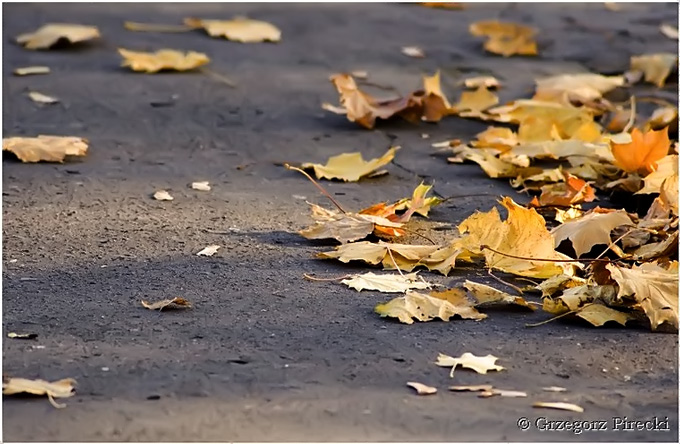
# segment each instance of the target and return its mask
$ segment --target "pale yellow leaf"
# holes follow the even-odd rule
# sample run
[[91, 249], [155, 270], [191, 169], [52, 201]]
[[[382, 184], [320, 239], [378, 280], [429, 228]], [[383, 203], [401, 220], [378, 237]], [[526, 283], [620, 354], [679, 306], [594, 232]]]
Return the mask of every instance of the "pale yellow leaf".
[[159, 190], [154, 193], [153, 197], [155, 200], [164, 201], [170, 201], [174, 200], [174, 197], [170, 195], [168, 191], [164, 190]]
[[206, 247], [197, 253], [195, 254], [198, 256], [205, 256], [209, 257], [214, 255], [221, 247], [218, 245], [211, 245]]
[[148, 52], [133, 51], [121, 48], [118, 48], [118, 52], [124, 59], [122, 65], [124, 67], [130, 67], [133, 71], [137, 71], [151, 73], [156, 73], [163, 70], [186, 71], [194, 69], [206, 64], [210, 61], [209, 57], [205, 54], [192, 51], [186, 52], [170, 49], [163, 49], [152, 53]]
[[598, 303], [594, 303], [582, 307], [575, 315], [587, 321], [593, 325], [599, 327], [610, 321], [617, 322], [624, 327], [629, 320], [633, 319], [633, 315], [619, 311]]
[[65, 41], [71, 44], [89, 40], [100, 37], [98, 27], [75, 24], [54, 23], [44, 25], [32, 33], [27, 33], [19, 35], [15, 40], [27, 49], [47, 49], [60, 41]]
[[191, 184], [191, 188], [195, 190], [204, 191], [210, 191], [211, 187], [208, 181], [200, 181], [198, 182], [194, 182]]
[[571, 242], [577, 257], [590, 251], [594, 245], [602, 244], [609, 245], [611, 242], [610, 235], [611, 231], [620, 226], [627, 225], [634, 225], [632, 221], [625, 210], [613, 211], [615, 212], [601, 213], [593, 212], [579, 218], [569, 220], [550, 231], [555, 241], [555, 245], [559, 245], [563, 241], [569, 239]]
[[602, 94], [624, 85], [625, 81], [623, 76], [604, 76], [599, 74], [587, 73], [580, 73], [578, 74], [564, 74], [538, 79], [536, 81], [536, 94], [539, 95], [548, 91], [562, 91], [571, 94], [580, 99], [591, 100], [601, 98]]
[[635, 194], [641, 194], [660, 193], [663, 182], [673, 175], [678, 176], [678, 155], [667, 155], [656, 162], [657, 166], [655, 170], [643, 178], [644, 183], [644, 187]]
[[31, 100], [32, 100], [37, 103], [46, 104], [52, 104], [59, 103], [59, 99], [54, 97], [43, 94], [39, 92], [34, 91], [30, 91], [28, 94]]
[[485, 86], [481, 86], [473, 91], [463, 91], [458, 102], [453, 105], [453, 109], [458, 113], [465, 111], [481, 112], [498, 104], [499, 100], [498, 96], [492, 92]]
[[677, 69], [678, 55], [673, 53], [658, 53], [654, 54], [647, 54], [631, 57], [631, 70], [644, 73], [644, 81], [655, 84], [658, 87], [663, 87], [665, 83], [666, 78], [670, 75], [674, 68]]
[[504, 367], [494, 364], [499, 358], [492, 355], [483, 356], [476, 356], [469, 352], [467, 352], [456, 358], [440, 353], [435, 364], [444, 367], [452, 367], [449, 377], [453, 377], [456, 367], [460, 365], [463, 368], [469, 368], [480, 374], [485, 374], [489, 371], [500, 371], [504, 369]]
[[43, 74], [47, 74], [51, 72], [49, 67], [45, 66], [30, 66], [26, 67], [18, 68], [13, 71], [14, 75], [21, 76], [32, 75]]
[[355, 275], [348, 279], [341, 280], [341, 283], [358, 291], [367, 290], [372, 290], [387, 293], [404, 293], [410, 290], [417, 289], [429, 289], [432, 285], [421, 278], [417, 273], [402, 274], [375, 274], [370, 272], [359, 275]]
[[391, 317], [398, 318], [401, 323], [412, 324], [414, 318], [422, 322], [426, 322], [438, 318], [446, 322], [452, 317], [457, 315], [464, 319], [473, 319], [480, 320], [486, 318], [485, 314], [480, 313], [473, 307], [471, 302], [462, 291], [454, 289], [443, 292], [434, 292], [429, 295], [412, 291], [407, 292], [405, 296], [395, 298], [384, 304], [378, 304], [375, 308], [375, 312], [383, 317]]
[[531, 405], [537, 408], [548, 408], [553, 409], [564, 410], [581, 413], [584, 412], [584, 409], [578, 405], [564, 402], [536, 402]]
[[514, 296], [486, 285], [466, 280], [463, 286], [469, 291], [471, 292], [478, 302], [476, 307], [499, 304], [516, 305], [528, 308], [531, 310], [535, 310], [535, 306], [531, 305], [523, 298], [519, 296]]
[[56, 403], [53, 398], [66, 398], [74, 395], [76, 382], [74, 379], [70, 378], [63, 379], [52, 382], [39, 379], [35, 380], [20, 378], [8, 377], [4, 377], [2, 387], [3, 391], [3, 395], [10, 395], [26, 393], [40, 396], [47, 395], [50, 402], [55, 408], [62, 408], [66, 405]]
[[463, 80], [463, 84], [466, 88], [475, 89], [482, 87], [491, 89], [496, 88], [500, 88], [501, 84], [499, 80], [492, 76], [479, 76], [468, 78]]
[[493, 385], [468, 385], [466, 386], [450, 386], [449, 385], [448, 390], [453, 391], [488, 391], [493, 389]]
[[507, 390], [492, 388], [493, 389], [482, 391], [477, 397], [486, 398], [496, 396], [516, 398], [524, 397], [528, 396], [526, 392], [519, 391]]
[[41, 135], [37, 137], [15, 137], [3, 139], [3, 151], [9, 151], [13, 153], [23, 162], [38, 162], [42, 161], [51, 162], [63, 162], [66, 156], [83, 156], [87, 153], [89, 140], [78, 137], [48, 136]]
[[190, 308], [192, 307], [191, 303], [187, 300], [180, 297], [176, 297], [171, 299], [167, 299], [152, 303], [142, 300], [141, 303], [145, 308], [152, 310], [161, 310], [167, 308], [171, 309], [182, 308]]
[[561, 274], [549, 278], [536, 286], [537, 290], [541, 291], [543, 297], [551, 296], [558, 291], [569, 288], [586, 285], [587, 281], [585, 279], [573, 276]]
[[543, 391], [552, 392], [566, 392], [567, 390], [566, 388], [557, 386], [550, 386], [548, 387], [543, 387], [542, 389]]
[[401, 48], [401, 51], [404, 55], [415, 58], [424, 58], [425, 54], [423, 50], [419, 47], [415, 46], [406, 46]]
[[224, 37], [230, 40], [244, 43], [277, 42], [281, 40], [281, 32], [277, 27], [270, 23], [264, 21], [254, 20], [243, 17], [235, 17], [230, 20], [210, 20], [190, 18], [185, 19], [185, 24], [192, 26], [204, 28], [211, 37]]
[[304, 169], [313, 169], [317, 178], [339, 179], [345, 181], [354, 182], [388, 164], [392, 161], [399, 147], [392, 147], [381, 157], [368, 161], [364, 160], [360, 152], [346, 153], [331, 157], [325, 165], [309, 163], [306, 163], [301, 166]]
[[421, 383], [415, 382], [407, 382], [407, 386], [411, 387], [411, 388], [415, 389], [418, 395], [429, 395], [436, 394], [437, 392], [437, 388], [429, 386], [426, 385]]
[[660, 32], [667, 37], [673, 40], [678, 40], [679, 38], [678, 27], [667, 24], [662, 24], [659, 28]]
[[537, 55], [538, 52], [537, 45], [533, 38], [536, 32], [533, 28], [513, 23], [493, 21], [481, 21], [473, 23], [469, 26], [469, 31], [472, 35], [489, 37], [483, 46], [487, 51], [507, 57], [514, 55]]

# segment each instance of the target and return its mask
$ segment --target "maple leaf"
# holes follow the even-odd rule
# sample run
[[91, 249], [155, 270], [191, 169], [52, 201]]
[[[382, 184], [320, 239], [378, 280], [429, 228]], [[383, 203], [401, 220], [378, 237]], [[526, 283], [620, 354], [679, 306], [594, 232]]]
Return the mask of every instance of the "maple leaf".
[[415, 389], [418, 395], [427, 395], [436, 394], [438, 390], [434, 387], [428, 386], [424, 384], [416, 382], [407, 382], [407, 386], [411, 387], [411, 388]]
[[641, 172], [645, 174], [655, 170], [657, 161], [668, 155], [670, 147], [670, 141], [668, 135], [668, 126], [663, 129], [656, 131], [651, 130], [643, 134], [640, 130], [634, 128], [631, 133], [632, 142], [623, 144], [611, 143], [611, 150], [617, 166], [629, 173]]
[[543, 297], [551, 296], [558, 291], [568, 288], [572, 288], [576, 286], [581, 286], [586, 284], [586, 280], [578, 277], [566, 275], [560, 275], [554, 276], [542, 282], [536, 286], [537, 290], [541, 291]]
[[536, 95], [542, 95], [551, 92], [565, 92], [580, 99], [587, 100], [591, 100], [601, 98], [602, 94], [624, 85], [625, 81], [624, 76], [604, 76], [599, 74], [587, 73], [580, 73], [578, 74], [565, 74], [539, 79], [536, 80]]
[[128, 49], [118, 48], [118, 52], [124, 59], [122, 65], [124, 67], [129, 67], [134, 71], [154, 73], [164, 70], [187, 71], [209, 63], [210, 59], [205, 54], [192, 51], [184, 53], [185, 52], [169, 49], [163, 49], [152, 53], [127, 50]]
[[598, 302], [607, 305], [613, 305], [615, 302], [616, 288], [612, 285], [590, 285], [586, 284], [569, 288], [564, 290], [562, 295], [556, 298], [552, 298], [548, 297], [543, 299], [543, 311], [556, 315], [560, 315], [570, 312], [577, 312], [584, 307], [595, 302]]
[[484, 149], [472, 149], [466, 146], [459, 146], [454, 149], [455, 156], [447, 158], [447, 161], [453, 163], [459, 163], [465, 160], [473, 161], [478, 164], [489, 177], [494, 178], [514, 178], [520, 176], [536, 174], [541, 171], [539, 168], [528, 168], [519, 166], [509, 161], [497, 157], [492, 153]]
[[369, 175], [392, 161], [399, 147], [392, 147], [381, 157], [368, 161], [364, 160], [361, 152], [345, 153], [329, 158], [326, 165], [306, 163], [301, 166], [304, 169], [313, 169], [317, 178], [338, 179], [350, 182], [354, 182], [365, 176]]
[[594, 326], [599, 327], [611, 321], [616, 322], [623, 326], [629, 321], [635, 318], [631, 315], [614, 309], [598, 303], [592, 303], [583, 307], [576, 312], [575, 315], [585, 320]]
[[499, 358], [492, 355], [482, 356], [475, 356], [473, 353], [465, 352], [460, 357], [456, 358], [440, 353], [435, 364], [442, 367], [452, 367], [449, 377], [453, 378], [454, 372], [457, 366], [471, 369], [480, 374], [485, 374], [489, 371], [500, 371], [504, 369], [504, 367], [494, 364]]
[[36, 395], [47, 395], [49, 402], [56, 408], [62, 408], [66, 405], [56, 403], [53, 398], [64, 398], [74, 396], [76, 382], [72, 377], [51, 382], [39, 379], [34, 380], [22, 378], [3, 377], [2, 389], [3, 395], [10, 395], [26, 393]]
[[486, 318], [486, 315], [478, 312], [462, 290], [453, 289], [442, 292], [434, 292], [427, 294], [411, 291], [407, 292], [405, 296], [395, 298], [384, 304], [378, 304], [374, 311], [382, 317], [397, 317], [401, 323], [412, 324], [414, 318], [422, 322], [426, 322], [438, 318], [446, 322], [452, 317], [457, 315], [464, 319], [471, 319], [480, 320]]
[[502, 152], [505, 152], [509, 150], [514, 146], [518, 145], [519, 141], [517, 135], [510, 128], [500, 127], [492, 127], [494, 126], [488, 128], [483, 132], [476, 135], [477, 140], [470, 143], [475, 147], [480, 148], [492, 148], [497, 149]]
[[230, 40], [244, 43], [277, 42], [281, 40], [281, 31], [275, 26], [270, 23], [264, 21], [254, 20], [243, 17], [236, 17], [230, 20], [208, 20], [193, 18], [188, 18], [183, 21], [186, 25], [197, 28], [203, 28], [212, 37], [224, 37]]
[[[458, 226], [461, 234], [467, 234], [461, 242], [461, 246], [473, 254], [480, 254], [483, 245], [501, 253], [495, 253], [486, 247], [483, 252], [488, 267], [527, 277], [546, 278], [560, 274], [573, 274], [573, 264], [545, 261], [551, 259], [560, 260], [571, 259], [555, 250], [555, 246], [553, 238], [548, 231], [545, 225], [545, 220], [533, 209], [528, 209], [516, 204], [511, 198], [507, 197], [500, 202], [508, 210], [508, 217], [505, 221], [501, 221], [499, 213], [496, 207], [486, 213], [478, 212], [469, 217]], [[508, 257], [500, 252], [523, 258]], [[531, 258], [539, 258], [543, 260], [531, 262]]]
[[378, 275], [370, 272], [359, 275], [355, 275], [348, 279], [341, 280], [341, 283], [358, 291], [367, 290], [373, 290], [388, 293], [404, 293], [407, 291], [415, 289], [429, 289], [432, 285], [425, 281], [414, 272], [405, 275], [397, 274], [386, 274]]
[[401, 223], [394, 222], [382, 217], [365, 214], [343, 213], [325, 209], [315, 204], [310, 204], [312, 211], [312, 218], [315, 219], [315, 225], [299, 232], [302, 236], [308, 239], [335, 239], [343, 243], [356, 241], [364, 238], [373, 232], [396, 236], [404, 235], [404, 231], [400, 229]]
[[459, 101], [452, 106], [452, 111], [464, 117], [477, 117], [484, 111], [499, 103], [499, 99], [497, 95], [492, 92], [485, 86], [481, 86], [472, 91], [466, 91], [462, 92]]
[[93, 39], [100, 37], [98, 27], [73, 24], [54, 23], [44, 25], [34, 32], [22, 34], [17, 37], [16, 41], [27, 49], [47, 49], [53, 46], [60, 41], [65, 41], [72, 44]]
[[417, 213], [424, 217], [427, 217], [432, 207], [438, 205], [443, 201], [440, 198], [435, 196], [431, 197], [424, 197], [430, 192], [433, 187], [432, 185], [426, 185], [421, 182], [414, 190], [411, 199], [406, 198], [401, 200], [395, 204], [395, 210], [398, 211], [406, 209], [410, 211], [408, 213], [403, 215], [399, 222], [407, 222], [412, 214]]
[[429, 122], [437, 122], [441, 120], [441, 118], [452, 113], [451, 105], [441, 89], [440, 78], [440, 71], [438, 71], [432, 76], [423, 76], [424, 90], [424, 94], [422, 98], [423, 109], [422, 114], [422, 120]]
[[463, 286], [471, 293], [477, 301], [476, 307], [500, 304], [504, 304], [517, 305], [528, 308], [535, 311], [535, 307], [531, 305], [523, 298], [518, 296], [514, 296], [486, 285], [466, 280]]
[[610, 234], [613, 229], [625, 225], [634, 225], [632, 221], [625, 210], [603, 213], [593, 211], [579, 218], [569, 220], [550, 231], [556, 245], [558, 245], [565, 240], [569, 239], [571, 242], [577, 257], [590, 251], [594, 245], [603, 244], [609, 245], [611, 243]]
[[191, 308], [192, 304], [187, 300], [183, 298], [179, 297], [174, 297], [176, 298], [162, 300], [152, 303], [142, 300], [141, 303], [145, 308], [152, 310], [174, 309], [181, 308]]
[[13, 153], [23, 162], [31, 163], [43, 161], [50, 162], [63, 162], [67, 156], [83, 156], [87, 153], [89, 140], [78, 137], [48, 136], [41, 135], [37, 137], [19, 137], [3, 138], [3, 151], [8, 151]]
[[633, 296], [635, 300], [641, 307], [649, 319], [653, 332], [662, 324], [667, 323], [676, 330], [678, 329], [678, 279], [677, 262], [673, 262], [676, 266], [666, 269], [654, 263], [644, 263], [629, 269], [610, 264], [606, 266], [612, 277], [619, 285], [618, 297], [623, 298], [629, 296]]
[[656, 54], [648, 54], [637, 56], [632, 56], [630, 62], [632, 71], [638, 71], [643, 73], [645, 81], [654, 84], [660, 88], [664, 86], [666, 78], [670, 75], [674, 68], [677, 69], [678, 54], [668, 53], [658, 53]]
[[541, 188], [541, 194], [538, 199], [534, 198], [529, 206], [539, 207], [548, 206], [569, 206], [584, 202], [592, 202], [595, 198], [595, 190], [584, 180], [572, 175], [567, 172], [563, 172], [564, 179], [564, 183], [548, 185]]
[[514, 55], [538, 55], [537, 45], [533, 38], [536, 32], [533, 28], [512, 23], [493, 21], [480, 21], [471, 24], [468, 31], [475, 36], [485, 36], [489, 39], [485, 42], [484, 47], [487, 51], [507, 57]]
[[667, 155], [659, 160], [655, 170], [643, 178], [644, 183], [644, 187], [635, 194], [641, 194], [660, 193], [664, 181], [674, 176], [678, 177], [678, 155]]

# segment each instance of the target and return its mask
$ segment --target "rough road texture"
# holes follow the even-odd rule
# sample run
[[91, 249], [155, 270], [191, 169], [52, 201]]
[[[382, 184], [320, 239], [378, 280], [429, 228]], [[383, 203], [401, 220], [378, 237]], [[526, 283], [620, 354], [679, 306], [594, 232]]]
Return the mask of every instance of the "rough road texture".
[[[487, 125], [451, 117], [436, 125], [382, 124], [370, 132], [320, 109], [320, 102], [338, 100], [327, 76], [339, 71], [368, 70], [373, 81], [407, 91], [418, 87], [421, 75], [442, 68], [445, 89], [456, 97], [460, 78], [487, 73], [503, 79], [502, 101], [530, 94], [534, 77], [569, 72], [621, 73], [633, 54], [677, 50], [677, 44], [658, 32], [660, 22], [678, 23], [675, 4], [624, 4], [618, 13], [596, 4], [474, 5], [463, 11], [442, 11], [407, 5], [355, 5], [16, 4], [3, 6], [3, 136], [49, 134], [83, 136], [92, 142], [85, 159], [63, 164], [20, 164], [10, 154], [3, 157], [3, 336], [12, 331], [39, 333], [38, 341], [3, 340], [4, 374], [49, 379], [76, 377], [79, 392], [57, 411], [43, 398], [4, 398], [4, 439], [27, 441], [204, 441], [208, 440], [421, 441], [531, 440], [550, 441], [678, 440], [677, 336], [637, 329], [595, 328], [577, 322], [555, 322], [532, 329], [523, 325], [548, 318], [541, 313], [496, 310], [483, 322], [459, 321], [405, 325], [378, 318], [371, 309], [389, 296], [350, 290], [336, 284], [305, 281], [303, 272], [333, 277], [364, 268], [313, 259], [316, 252], [330, 249], [333, 244], [307, 241], [294, 232], [310, 223], [305, 199], [327, 204], [306, 179], [275, 164], [282, 162], [322, 161], [341, 152], [360, 150], [369, 158], [382, 154], [391, 143], [403, 146], [387, 176], [352, 184], [323, 182], [348, 209], [407, 196], [423, 177], [434, 182], [440, 196], [461, 195], [433, 212], [432, 219], [419, 227], [439, 241], [475, 210], [488, 211], [502, 194], [527, 202], [503, 182], [488, 179], [476, 165], [450, 165], [432, 152], [431, 142], [455, 138], [470, 139]], [[280, 44], [245, 45], [210, 38], [200, 32], [177, 34], [133, 33], [122, 29], [123, 20], [178, 24], [186, 16], [227, 18], [240, 13], [271, 21], [283, 30]], [[145, 50], [172, 48], [202, 51], [212, 57], [212, 68], [239, 83], [235, 90], [203, 74], [136, 75], [121, 68], [115, 47]], [[539, 27], [540, 58], [500, 58], [483, 53], [480, 40], [466, 33], [470, 21], [495, 17]], [[473, 394], [447, 392], [449, 372], [432, 364], [439, 352], [455, 355], [468, 351], [499, 356], [506, 371], [485, 375], [459, 371], [455, 384], [491, 383], [500, 388], [528, 391], [529, 399], [479, 399]], [[100, 42], [68, 50], [31, 53], [11, 43], [11, 38], [47, 22], [69, 22], [98, 25], [104, 37]], [[534, 421], [539, 418], [608, 421], [609, 432], [550, 432], [537, 430]], [[636, 420], [668, 417], [671, 432], [613, 432], [614, 415]], [[194, 310], [157, 313], [140, 308], [140, 300], [184, 296], [195, 303]], [[532, 401], [570, 401], [584, 406], [584, 414], [532, 409]], [[431, 279], [448, 286], [468, 278], [488, 279], [483, 269], [465, 268]], [[63, 99], [60, 105], [38, 107], [25, 96], [29, 88]], [[46, 76], [12, 77], [12, 68], [47, 64], [54, 71]], [[441, 387], [437, 396], [417, 397], [404, 384], [413, 380]], [[399, 53], [403, 45], [421, 45], [429, 56], [417, 61]], [[170, 189], [174, 202], [155, 202], [149, 195], [161, 188]], [[210, 243], [223, 246], [215, 257], [197, 257], [195, 253]], [[214, 190], [200, 193], [187, 187], [194, 180], [210, 180]], [[541, 392], [551, 384], [569, 388], [565, 394]], [[530, 418], [531, 430], [519, 431], [518, 418]], [[172, 106], [151, 107], [178, 95]], [[664, 91], [675, 98], [676, 81]]]

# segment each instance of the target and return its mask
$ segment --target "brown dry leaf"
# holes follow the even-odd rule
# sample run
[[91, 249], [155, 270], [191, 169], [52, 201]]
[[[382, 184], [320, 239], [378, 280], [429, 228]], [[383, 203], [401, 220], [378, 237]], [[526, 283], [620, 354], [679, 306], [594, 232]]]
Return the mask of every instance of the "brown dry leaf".
[[673, 40], [678, 40], [679, 38], [678, 28], [675, 26], [670, 25], [666, 24], [662, 24], [659, 28], [660, 32], [667, 37]]
[[660, 193], [662, 185], [665, 181], [673, 176], [678, 176], [678, 155], [668, 155], [657, 161], [657, 165], [655, 170], [643, 178], [644, 183], [644, 187], [635, 194], [641, 194]]
[[563, 172], [564, 178], [564, 182], [555, 184], [547, 185], [541, 188], [541, 194], [538, 199], [534, 198], [529, 206], [539, 207], [548, 206], [563, 206], [568, 207], [575, 204], [586, 202], [592, 202], [595, 198], [595, 189], [585, 181], [567, 172]]
[[372, 290], [387, 293], [404, 293], [410, 290], [417, 289], [429, 289], [433, 285], [427, 282], [415, 272], [407, 274], [375, 274], [371, 272], [358, 275], [353, 275], [351, 278], [342, 280], [341, 283], [360, 292], [363, 290]]
[[533, 28], [512, 23], [493, 21], [480, 21], [474, 23], [469, 26], [469, 31], [472, 35], [489, 37], [483, 46], [487, 51], [507, 57], [514, 55], [538, 55], [537, 45], [533, 38], [536, 32]]
[[452, 109], [450, 103], [441, 89], [440, 75], [440, 71], [438, 71], [432, 76], [423, 76], [424, 92], [422, 100], [422, 120], [429, 122], [436, 122], [440, 121], [442, 117], [446, 116], [452, 113]]
[[407, 386], [411, 387], [411, 388], [415, 389], [418, 395], [429, 395], [436, 394], [437, 392], [437, 388], [429, 386], [426, 385], [421, 383], [415, 382], [407, 382]]
[[192, 51], [186, 53], [181, 51], [169, 49], [163, 49], [152, 53], [127, 50], [128, 49], [118, 48], [118, 52], [124, 59], [121, 66], [125, 67], [129, 67], [134, 71], [152, 73], [156, 73], [163, 70], [186, 71], [194, 69], [206, 64], [210, 61], [209, 57], [205, 54]]
[[449, 385], [448, 390], [453, 391], [488, 391], [493, 389], [493, 385], [470, 385], [468, 386], [450, 386]]
[[655, 131], [651, 130], [643, 134], [640, 130], [634, 128], [631, 133], [632, 142], [623, 144], [615, 143], [611, 143], [611, 150], [617, 166], [629, 173], [641, 172], [643, 175], [651, 172], [655, 170], [657, 165], [656, 162], [668, 155], [670, 148], [670, 142], [668, 134], [668, 126], [661, 130]]
[[587, 321], [593, 325], [599, 327], [610, 321], [616, 322], [623, 326], [625, 326], [628, 321], [633, 319], [632, 315], [613, 309], [601, 304], [593, 303], [583, 307], [574, 314], [579, 317]]
[[519, 296], [514, 296], [496, 289], [490, 286], [466, 280], [463, 286], [474, 296], [478, 303], [479, 304], [474, 305], [478, 308], [482, 306], [501, 304], [517, 305], [528, 308], [531, 310], [535, 310], [534, 306], [529, 304], [525, 299]]
[[[636, 261], [647, 261], [662, 257], [668, 257], [677, 252], [678, 250], [678, 231], [675, 231], [664, 240], [660, 242], [649, 243], [640, 247], [632, 253]], [[678, 188], [676, 183], [676, 189]]]
[[28, 95], [30, 99], [37, 103], [46, 104], [54, 104], [59, 103], [59, 99], [55, 97], [50, 96], [34, 91], [29, 91]]
[[451, 317], [457, 315], [464, 319], [471, 319], [480, 320], [486, 318], [486, 315], [478, 312], [462, 290], [456, 289], [451, 289], [441, 292], [433, 292], [426, 294], [413, 291], [407, 292], [405, 296], [395, 298], [386, 303], [377, 305], [374, 310], [382, 317], [393, 317], [406, 324], [412, 324], [414, 318], [422, 322], [426, 322], [438, 318], [447, 323]]
[[174, 197], [170, 195], [168, 191], [164, 190], [158, 190], [153, 194], [153, 198], [156, 200], [163, 201], [170, 201], [174, 200]]
[[191, 303], [187, 300], [180, 297], [176, 297], [172, 299], [167, 299], [152, 303], [142, 300], [141, 303], [145, 308], [152, 310], [174, 309], [183, 308], [190, 308], [192, 307]]
[[453, 112], [457, 113], [464, 117], [476, 117], [484, 111], [498, 104], [499, 100], [498, 96], [484, 86], [482, 86], [472, 91], [463, 91], [458, 102], [453, 105]]
[[587, 73], [581, 73], [577, 74], [565, 74], [539, 79], [536, 80], [536, 95], [540, 95], [557, 92], [565, 92], [581, 100], [591, 100], [601, 98], [603, 94], [624, 85], [625, 81], [624, 76], [604, 76], [599, 74]]
[[460, 2], [421, 2], [420, 5], [425, 7], [442, 9], [459, 10], [465, 9], [465, 4]]
[[25, 393], [41, 396], [46, 395], [52, 405], [56, 408], [62, 408], [66, 405], [56, 403], [53, 398], [65, 398], [73, 396], [75, 392], [76, 381], [72, 378], [68, 378], [50, 382], [38, 379], [34, 380], [21, 378], [5, 377], [2, 385], [3, 395], [9, 395]]
[[345, 213], [329, 210], [314, 204], [310, 204], [312, 209], [312, 218], [315, 219], [315, 225], [299, 232], [304, 237], [308, 239], [326, 239], [333, 238], [343, 243], [356, 241], [364, 238], [375, 231], [378, 234], [383, 234], [397, 236], [403, 235], [404, 231], [400, 229], [402, 224], [391, 221], [383, 217], [364, 214]]
[[659, 88], [664, 86], [666, 78], [670, 75], [674, 68], [677, 69], [678, 55], [671, 53], [659, 53], [657, 54], [648, 54], [631, 57], [631, 70], [644, 73], [644, 81], [655, 84]]
[[492, 76], [478, 76], [465, 79], [462, 83], [466, 88], [475, 89], [482, 87], [490, 89], [496, 89], [501, 87], [501, 84], [499, 80]]
[[581, 285], [583, 286], [574, 287], [564, 290], [562, 295], [554, 299], [548, 298], [543, 298], [543, 311], [556, 315], [560, 315], [569, 312], [576, 312], [587, 305], [596, 302], [600, 302], [604, 304], [611, 304], [615, 302], [616, 297], [616, 288], [612, 285]]
[[546, 408], [564, 410], [581, 413], [584, 412], [584, 409], [578, 405], [564, 402], [536, 402], [531, 405], [536, 408]]
[[349, 182], [356, 182], [361, 178], [370, 174], [390, 163], [394, 158], [399, 147], [392, 147], [381, 157], [368, 161], [364, 160], [360, 152], [349, 153], [345, 153], [329, 158], [326, 165], [307, 163], [302, 164], [300, 168], [307, 169], [313, 169], [317, 178], [338, 179]]
[[27, 49], [48, 49], [60, 41], [65, 41], [72, 44], [93, 39], [100, 37], [98, 27], [75, 24], [54, 23], [44, 25], [32, 33], [27, 33], [19, 35], [16, 39], [17, 43], [21, 44]]
[[217, 251], [222, 247], [218, 245], [211, 245], [204, 248], [195, 255], [200, 256], [205, 256], [210, 257], [217, 253]]
[[[562, 261], [571, 258], [556, 251], [554, 240], [546, 228], [544, 218], [533, 209], [528, 209], [516, 204], [510, 197], [506, 197], [500, 202], [508, 210], [508, 218], [502, 222], [497, 207], [486, 213], [475, 213], [460, 224], [459, 229], [460, 233], [468, 235], [461, 241], [462, 247], [474, 254], [484, 254], [488, 267], [527, 277], [546, 278], [561, 274], [573, 274], [574, 265], [567, 263], [546, 261], [553, 259]], [[519, 259], [494, 252], [488, 249], [481, 250], [481, 246], [487, 246], [499, 252], [523, 258]], [[531, 261], [531, 258], [539, 258], [543, 261]]]
[[610, 264], [606, 266], [612, 278], [619, 284], [618, 297], [623, 298], [629, 296], [634, 296], [635, 300], [642, 308], [650, 321], [652, 330], [656, 330], [661, 324], [667, 323], [677, 331], [678, 327], [678, 280], [677, 261], [676, 266], [666, 269], [654, 263], [644, 263], [629, 269]]
[[456, 358], [440, 353], [435, 364], [444, 367], [452, 367], [449, 377], [453, 378], [454, 372], [457, 366], [459, 365], [464, 368], [469, 368], [480, 374], [485, 374], [489, 371], [500, 371], [504, 369], [504, 367], [494, 364], [499, 358], [492, 355], [482, 356], [476, 356], [471, 353], [467, 352]]
[[522, 397], [526, 397], [528, 396], [526, 392], [519, 391], [507, 390], [493, 388], [482, 392], [477, 397], [486, 398], [496, 396], [517, 398]]
[[3, 139], [3, 151], [9, 151], [13, 153], [23, 162], [31, 163], [43, 161], [50, 162], [63, 162], [67, 156], [83, 156], [87, 153], [89, 140], [78, 137], [48, 136], [41, 135], [37, 137], [15, 137]]
[[257, 20], [253, 20], [243, 17], [235, 17], [230, 20], [206, 20], [194, 18], [188, 18], [183, 21], [186, 25], [199, 28], [204, 28], [207, 33], [212, 37], [224, 37], [230, 40], [245, 43], [258, 43], [268, 41], [273, 42], [277, 42], [281, 40], [281, 32], [277, 27], [270, 23]]
[[211, 186], [210, 186], [208, 181], [200, 181], [198, 182], [194, 182], [191, 184], [191, 188], [195, 190], [204, 191], [209, 191], [211, 190]]
[[43, 74], [47, 74], [51, 72], [50, 68], [46, 66], [30, 66], [26, 67], [18, 68], [13, 71], [14, 75], [20, 76], [33, 75]]
[[425, 54], [423, 50], [419, 47], [415, 46], [406, 46], [401, 48], [401, 51], [404, 55], [415, 58], [424, 58]]

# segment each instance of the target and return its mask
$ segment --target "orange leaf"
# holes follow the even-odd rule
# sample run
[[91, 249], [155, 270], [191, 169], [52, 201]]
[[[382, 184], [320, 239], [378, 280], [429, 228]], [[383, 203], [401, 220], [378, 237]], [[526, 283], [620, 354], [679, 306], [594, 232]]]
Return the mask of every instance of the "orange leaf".
[[528, 206], [570, 206], [578, 203], [587, 202], [592, 202], [595, 198], [595, 191], [586, 181], [570, 174], [564, 171], [565, 183], [561, 183], [548, 185], [542, 188], [542, 192], [537, 202], [535, 197]]
[[611, 143], [611, 150], [614, 156], [617, 166], [629, 173], [634, 173], [639, 171], [645, 175], [656, 169], [656, 162], [668, 154], [670, 146], [670, 141], [668, 135], [668, 126], [658, 131], [649, 131], [644, 134], [636, 128], [631, 132], [632, 142], [625, 144], [621, 144]]

